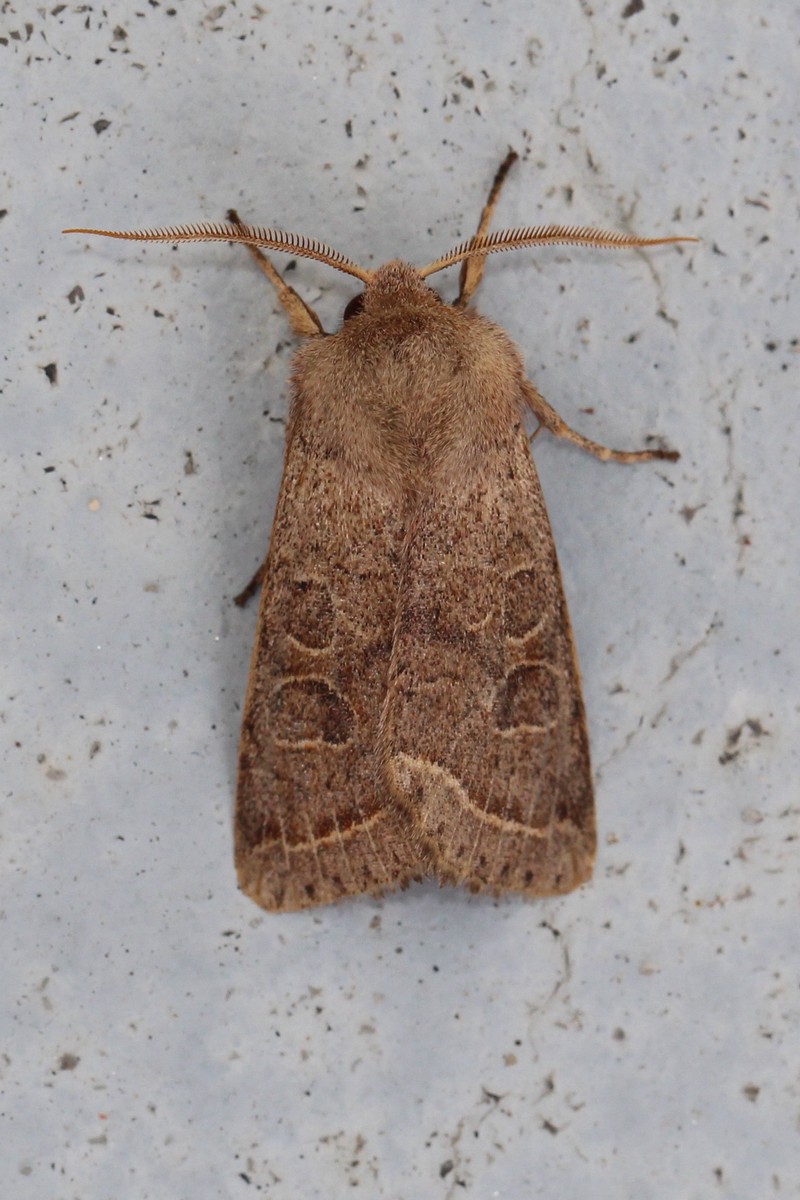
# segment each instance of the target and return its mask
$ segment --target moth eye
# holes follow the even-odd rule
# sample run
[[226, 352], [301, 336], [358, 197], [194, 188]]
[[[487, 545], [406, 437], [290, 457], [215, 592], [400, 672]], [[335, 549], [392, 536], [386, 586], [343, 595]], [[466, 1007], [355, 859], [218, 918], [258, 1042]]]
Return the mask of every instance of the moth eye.
[[348, 303], [343, 314], [343, 323], [355, 316], [360, 314], [363, 308], [364, 300], [364, 292], [361, 292], [352, 298]]

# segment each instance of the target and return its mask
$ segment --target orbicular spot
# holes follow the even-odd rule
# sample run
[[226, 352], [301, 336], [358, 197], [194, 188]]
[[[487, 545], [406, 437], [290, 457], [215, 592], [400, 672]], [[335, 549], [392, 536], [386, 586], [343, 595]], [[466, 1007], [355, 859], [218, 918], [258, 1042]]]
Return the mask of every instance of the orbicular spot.
[[322, 680], [305, 678], [287, 681], [276, 690], [271, 699], [270, 710], [273, 735], [277, 741], [289, 744], [319, 741], [335, 746], [345, 744], [353, 737], [354, 715], [349, 705], [342, 696]]
[[298, 643], [311, 649], [322, 649], [330, 644], [333, 634], [335, 616], [330, 591], [326, 585], [316, 580], [293, 580], [289, 586], [285, 615], [285, 630]]
[[557, 679], [552, 670], [543, 664], [524, 664], [509, 673], [502, 688], [498, 692], [495, 704], [496, 727], [502, 732], [521, 727], [543, 728], [551, 726], [558, 714], [559, 698]]
[[521, 569], [507, 577], [505, 587], [505, 628], [507, 636], [516, 639], [523, 639], [539, 626], [549, 607], [549, 597], [543, 588], [544, 574], [530, 569]]

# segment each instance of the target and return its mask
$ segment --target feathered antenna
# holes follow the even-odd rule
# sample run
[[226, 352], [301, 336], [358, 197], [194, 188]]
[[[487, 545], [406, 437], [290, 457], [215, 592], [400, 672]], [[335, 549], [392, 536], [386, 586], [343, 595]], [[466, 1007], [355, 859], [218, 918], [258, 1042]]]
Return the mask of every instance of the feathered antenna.
[[697, 237], [677, 236], [657, 238], [644, 238], [623, 233], [598, 230], [583, 226], [563, 226], [550, 224], [505, 230], [482, 236], [478, 236], [461, 243], [445, 255], [418, 270], [423, 279], [453, 264], [472, 257], [537, 245], [556, 244], [583, 245], [597, 247], [643, 247], [685, 242], [698, 242]]
[[324, 263], [367, 284], [374, 273], [359, 267], [341, 253], [316, 240], [302, 235], [269, 228], [248, 226], [243, 224], [227, 225], [220, 223], [200, 223], [130, 231], [117, 231], [89, 228], [72, 228], [63, 230], [64, 233], [94, 235], [126, 240], [156, 242], [226, 241], [285, 252]]

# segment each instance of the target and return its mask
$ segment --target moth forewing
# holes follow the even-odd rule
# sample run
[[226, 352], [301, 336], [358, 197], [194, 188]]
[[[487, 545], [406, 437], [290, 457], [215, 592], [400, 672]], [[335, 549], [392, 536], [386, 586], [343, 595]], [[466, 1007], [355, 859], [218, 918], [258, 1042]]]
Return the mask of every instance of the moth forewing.
[[589, 877], [596, 846], [588, 741], [575, 654], [552, 535], [527, 440], [519, 421], [498, 428], [496, 441], [481, 466], [448, 481], [423, 508], [407, 541], [387, 700], [385, 730], [389, 785], [423, 842], [432, 872], [443, 882], [463, 884], [473, 891], [553, 894], [571, 890]]
[[343, 470], [307, 419], [303, 384], [295, 384], [293, 424], [268, 556], [243, 716], [236, 800], [235, 846], [238, 875], [243, 890], [265, 908], [284, 911], [332, 901], [347, 895], [390, 890], [422, 872], [407, 825], [385, 801], [377, 782], [376, 751], [396, 602], [401, 515], [377, 486]]

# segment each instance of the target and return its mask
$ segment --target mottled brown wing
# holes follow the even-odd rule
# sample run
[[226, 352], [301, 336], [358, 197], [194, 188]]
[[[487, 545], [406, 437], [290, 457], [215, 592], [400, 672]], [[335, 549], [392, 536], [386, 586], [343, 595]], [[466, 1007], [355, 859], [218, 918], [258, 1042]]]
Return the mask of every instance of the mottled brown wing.
[[524, 431], [510, 431], [491, 475], [473, 473], [432, 495], [421, 506], [407, 538], [381, 750], [389, 784], [398, 803], [406, 809], [438, 878], [476, 891], [551, 894], [569, 891], [589, 877], [596, 844], [588, 743], [578, 670], [551, 530]]
[[379, 783], [377, 752], [378, 726], [385, 695], [396, 608], [401, 535], [400, 516], [383, 493], [333, 459], [321, 457], [297, 432], [288, 452], [267, 562], [242, 727], [235, 822], [235, 853], [240, 886], [255, 901], [271, 911], [293, 910], [360, 893], [379, 894], [423, 873], [399, 810], [386, 804], [386, 788]]

